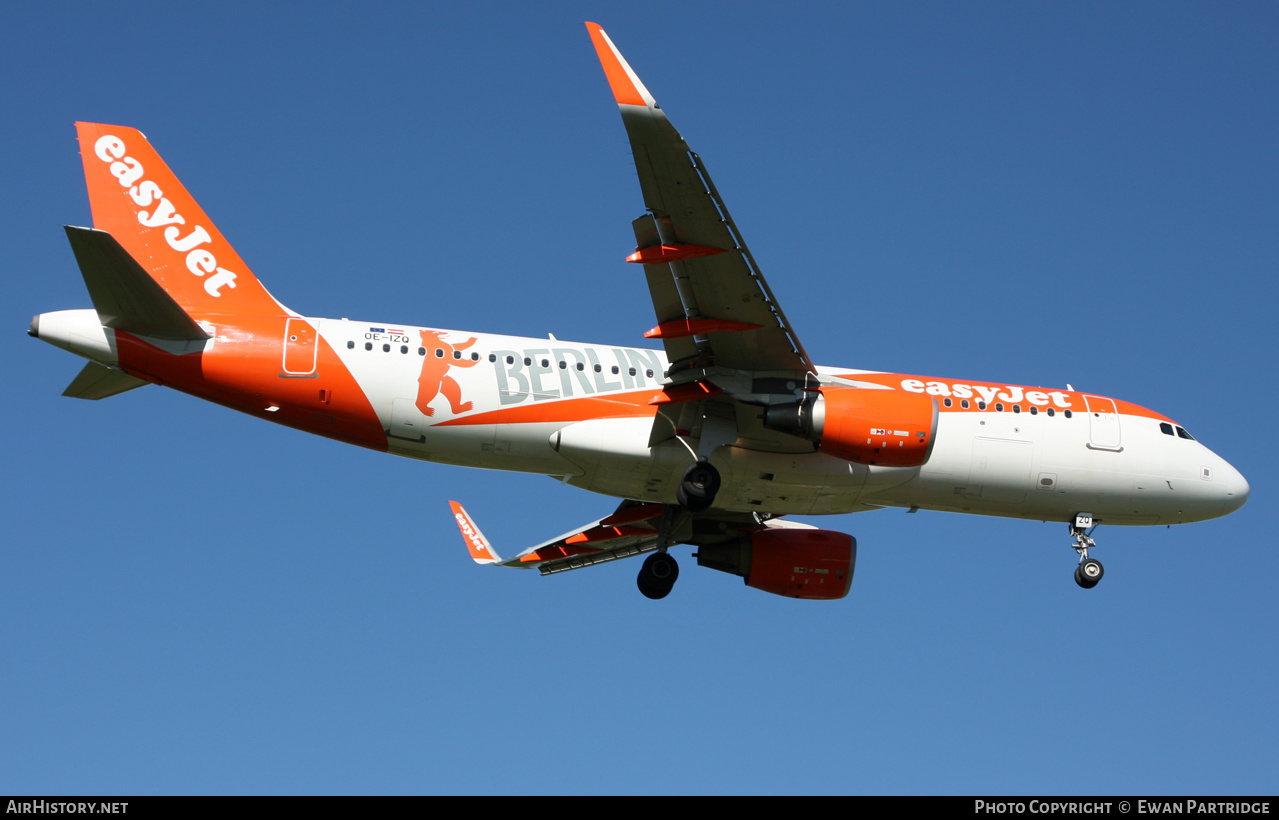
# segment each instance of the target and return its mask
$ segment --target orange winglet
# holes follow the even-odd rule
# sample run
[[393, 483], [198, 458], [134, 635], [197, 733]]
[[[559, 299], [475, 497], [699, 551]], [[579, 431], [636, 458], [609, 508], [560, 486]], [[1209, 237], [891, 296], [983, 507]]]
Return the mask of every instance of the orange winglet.
[[679, 261], [684, 259], [709, 256], [727, 252], [726, 249], [715, 248], [704, 246], [681, 244], [679, 245], [656, 245], [638, 250], [626, 257], [626, 261], [632, 263], [655, 264], [661, 264]]
[[647, 106], [652, 99], [611, 41], [599, 25], [592, 22], [585, 22], [617, 104]]
[[661, 393], [657, 394], [649, 401], [649, 405], [676, 404], [690, 402], [722, 394], [723, 390], [708, 382], [694, 382], [665, 387]]
[[553, 560], [576, 555], [600, 552], [600, 549], [585, 547], [556, 547], [547, 547], [519, 558], [519, 562], [526, 563]]
[[658, 503], [643, 503], [618, 512], [601, 520], [600, 525], [605, 526], [619, 526], [652, 519], [662, 514], [662, 505]]
[[449, 504], [472, 557], [478, 563], [492, 564], [501, 561], [493, 551], [490, 544], [476, 525], [459, 503], [450, 500]]
[[758, 329], [763, 325], [714, 319], [701, 319], [697, 320], [677, 320], [663, 323], [643, 333], [644, 338], [664, 339], [685, 337], [715, 332], [729, 332]]

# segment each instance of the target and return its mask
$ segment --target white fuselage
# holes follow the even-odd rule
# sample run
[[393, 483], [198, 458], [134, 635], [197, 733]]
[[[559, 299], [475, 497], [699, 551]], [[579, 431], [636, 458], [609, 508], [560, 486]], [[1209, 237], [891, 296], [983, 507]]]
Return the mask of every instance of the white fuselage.
[[[725, 478], [717, 508], [784, 514], [834, 514], [887, 505], [1048, 520], [1070, 520], [1078, 511], [1089, 511], [1108, 524], [1147, 525], [1181, 523], [1226, 515], [1247, 500], [1247, 483], [1232, 466], [1197, 441], [1160, 430], [1176, 428], [1164, 417], [1133, 405], [1071, 391], [1043, 392], [1007, 387], [998, 396], [1019, 398], [1018, 402], [987, 402], [978, 410], [977, 393], [956, 389], [953, 394], [974, 396], [967, 410], [949, 396], [940, 411], [936, 441], [928, 461], [920, 468], [869, 467], [815, 451], [811, 443], [794, 438], [779, 452], [752, 448], [748, 433], [750, 406], [739, 409], [741, 438], [710, 456]], [[688, 435], [668, 437], [650, 448], [655, 408], [647, 402], [661, 391], [667, 362], [660, 351], [527, 338], [402, 327], [397, 335], [375, 332], [387, 326], [320, 319], [319, 330], [365, 391], [387, 434], [389, 453], [468, 466], [548, 474], [597, 493], [672, 504], [679, 475], [695, 459]], [[457, 414], [444, 390], [431, 385], [430, 418], [418, 409], [424, 361], [432, 358], [456, 385], [457, 397], [473, 406]], [[922, 392], [923, 382], [910, 376], [820, 367], [823, 378]], [[476, 340], [455, 356], [452, 347]]]

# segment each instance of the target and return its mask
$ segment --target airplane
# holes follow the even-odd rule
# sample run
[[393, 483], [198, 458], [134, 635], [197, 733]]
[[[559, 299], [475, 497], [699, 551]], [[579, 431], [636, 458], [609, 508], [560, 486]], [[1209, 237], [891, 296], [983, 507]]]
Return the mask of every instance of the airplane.
[[1250, 486], [1240, 473], [1171, 418], [1126, 401], [1081, 391], [814, 365], [744, 241], [698, 154], [690, 149], [600, 25], [585, 24], [630, 138], [646, 211], [632, 222], [637, 247], [625, 260], [643, 269], [657, 320], [644, 337], [662, 345], [659, 350], [298, 315], [270, 295], [139, 130], [122, 126], [76, 123], [94, 226], [64, 228], [94, 307], [36, 315], [28, 333], [89, 360], [63, 395], [96, 401], [150, 384], [163, 385], [278, 424], [395, 455], [454, 465], [541, 474], [623, 501], [599, 519], [503, 559], [459, 503], [449, 502], [471, 556], [478, 564], [535, 569], [545, 576], [645, 554], [636, 585], [650, 599], [666, 597], [679, 575], [671, 547], [691, 544], [698, 565], [737, 575], [750, 587], [795, 599], [840, 599], [850, 592], [857, 542], [848, 534], [791, 521], [785, 516], [839, 514], [893, 507], [1063, 522], [1078, 556], [1076, 584], [1091, 589], [1103, 578], [1103, 565], [1090, 555], [1097, 525], [1179, 525], [1227, 515], [1247, 502]]

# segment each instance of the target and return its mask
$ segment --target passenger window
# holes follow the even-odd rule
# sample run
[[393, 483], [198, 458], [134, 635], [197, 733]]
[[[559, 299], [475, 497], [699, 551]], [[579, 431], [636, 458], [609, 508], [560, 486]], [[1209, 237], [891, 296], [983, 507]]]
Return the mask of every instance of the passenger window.
[[594, 368], [594, 372], [598, 373], [602, 372], [602, 370], [601, 365], [597, 364], [595, 364], [593, 370]]
[[1051, 417], [1056, 415], [1055, 414], [1055, 409], [1051, 407], [1047, 409], [1047, 415]]
[[408, 346], [406, 345], [402, 345], [401, 348], [401, 353], [403, 354], [407, 354], [409, 350]]
[[348, 341], [347, 346], [348, 349], [354, 349], [355, 345], [355, 341]]
[[456, 359], [460, 360], [462, 356], [460, 351], [456, 350], [453, 353], [453, 358]]
[[541, 359], [540, 366], [543, 368], [548, 368], [549, 366], [549, 362], [547, 359], [543, 359], [542, 361]]
[[566, 361], [561, 360], [558, 362], [559, 368], [560, 369], [566, 369], [567, 365]]
[[[444, 358], [444, 350], [438, 347], [435, 351], [435, 356], [438, 358]], [[509, 362], [509, 356], [508, 358], [508, 364]]]
[[649, 378], [653, 378], [654, 374], [654, 373], [651, 369], [647, 369], [645, 372], [647, 377]]
[[513, 356], [509, 356], [505, 357], [506, 364], [510, 365], [514, 363], [514, 359]]
[[635, 377], [637, 372], [636, 368], [632, 367], [628, 371], [630, 376]]
[[421, 347], [419, 347], [417, 352], [419, 356], [425, 356], [426, 352], [425, 348]]
[[490, 353], [487, 359], [491, 362], [489, 363], [494, 363], [496, 362], [496, 358], [495, 354]]
[[997, 412], [1003, 412], [1005, 408], [1004, 407], [1003, 403], [996, 403], [995, 408]]
[[970, 403], [968, 399], [961, 399], [961, 409], [970, 409]]
[[619, 374], [619, 369], [617, 365], [611, 367], [611, 373], [615, 375]]
[[581, 361], [576, 364], [576, 369], [580, 371], [584, 371], [584, 365]]
[[372, 343], [370, 342], [366, 342], [365, 345], [365, 350], [367, 351], [371, 351], [372, 349]]
[[524, 357], [523, 362], [525, 366], [530, 366], [531, 364], [531, 358], [529, 357]]
[[1037, 415], [1038, 413], [1038, 409], [1037, 407], [1032, 405], [1029, 410], [1030, 414], [1033, 415]]
[[474, 361], [478, 361], [480, 357], [478, 353], [474, 352], [472, 352], [470, 356], [471, 360]]
[[979, 400], [978, 405], [979, 410], [987, 410], [987, 405], [984, 400]]
[[1170, 436], [1174, 436], [1173, 428], [1171, 424], [1164, 422], [1159, 425], [1161, 432], [1166, 435]]
[[1064, 416], [1069, 419], [1073, 417], [1073, 413], [1070, 409], [1066, 409], [1064, 412]]
[[383, 344], [382, 348], [384, 352], [389, 352], [390, 350], [390, 345], [388, 344]]
[[943, 401], [944, 406], [948, 408], [952, 407], [953, 403], [951, 398], [947, 397]]
[[1021, 405], [1012, 405], [1012, 410], [1014, 414], [1018, 414], [1022, 412]]

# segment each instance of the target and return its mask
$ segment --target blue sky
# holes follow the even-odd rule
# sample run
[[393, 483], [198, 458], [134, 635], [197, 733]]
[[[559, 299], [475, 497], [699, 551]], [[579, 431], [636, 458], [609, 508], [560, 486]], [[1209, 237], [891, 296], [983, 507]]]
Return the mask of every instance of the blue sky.
[[[1275, 281], [1279, 257], [1279, 12], [1273, 4], [584, 4], [177, 4], [15, 4], [0, 34], [5, 269], [4, 544], [0, 592], [0, 793], [666, 793], [1274, 793], [1279, 783], [1279, 611], [1274, 527]], [[602, 24], [707, 166], [810, 355], [824, 364], [1081, 389], [1124, 398], [1174, 417], [1251, 481], [1250, 504], [1227, 519], [1167, 529], [1099, 528], [1106, 580], [1090, 593], [1076, 588], [1065, 526], [897, 510], [811, 521], [856, 535], [860, 553], [851, 596], [833, 604], [768, 596], [686, 559], [677, 589], [661, 603], [638, 595], [633, 561], [552, 577], [480, 568], [470, 562], [444, 501], [462, 500], [496, 545], [513, 551], [603, 515], [615, 502], [543, 479], [411, 462], [307, 436], [152, 386], [96, 404], [59, 397], [81, 363], [23, 335], [32, 314], [90, 304], [60, 226], [90, 223], [73, 122], [88, 120], [140, 127], [274, 295], [306, 314], [631, 345], [654, 321], [641, 276], [624, 263], [642, 207], [624, 131], [582, 21]]]

